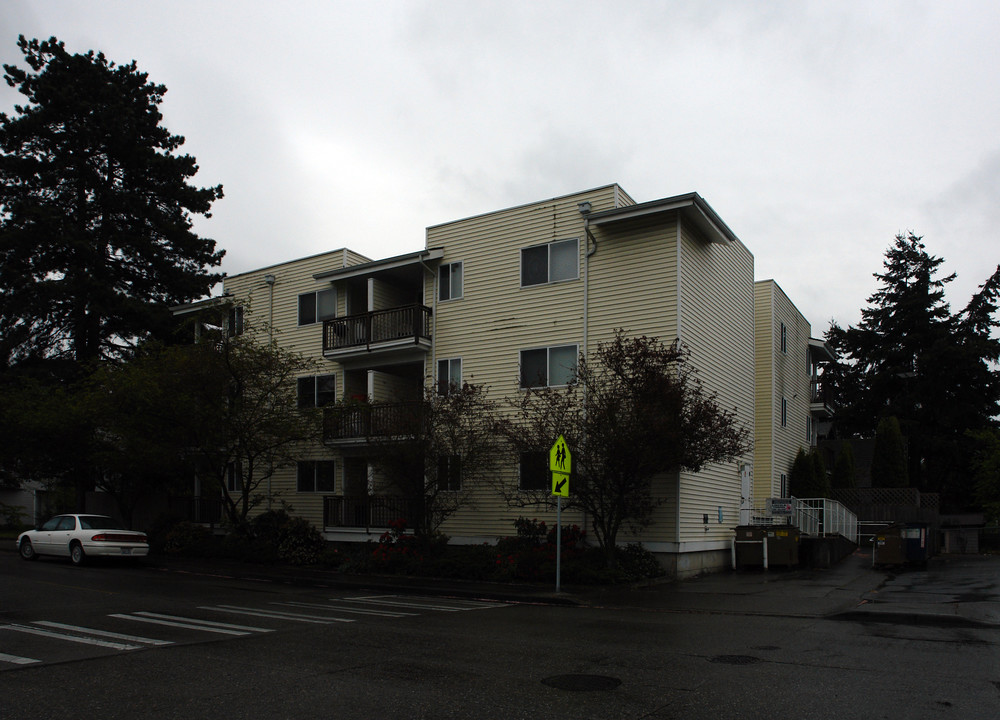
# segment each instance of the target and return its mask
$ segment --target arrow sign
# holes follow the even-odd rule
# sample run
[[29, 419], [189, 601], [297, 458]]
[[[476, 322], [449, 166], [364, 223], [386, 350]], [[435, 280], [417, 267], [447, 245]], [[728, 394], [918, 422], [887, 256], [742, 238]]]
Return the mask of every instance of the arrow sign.
[[556, 496], [565, 497], [569, 497], [569, 475], [558, 473], [553, 473], [552, 480], [552, 495]]

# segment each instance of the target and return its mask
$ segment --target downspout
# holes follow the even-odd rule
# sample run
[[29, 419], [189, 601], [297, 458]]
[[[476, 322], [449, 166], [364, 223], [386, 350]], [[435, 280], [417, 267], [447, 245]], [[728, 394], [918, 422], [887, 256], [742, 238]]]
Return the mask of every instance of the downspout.
[[[583, 311], [583, 351], [586, 356], [589, 351], [589, 265], [590, 259], [597, 251], [597, 242], [589, 228], [589, 214], [591, 210], [590, 202], [579, 203], [578, 209], [584, 218], [585, 248], [584, 274]], [[587, 395], [585, 386], [583, 397], [583, 407], [584, 417], [586, 417], [587, 407]], [[581, 521], [584, 528], [588, 525], [587, 513], [583, 510]], [[589, 247], [592, 242], [593, 248]]]

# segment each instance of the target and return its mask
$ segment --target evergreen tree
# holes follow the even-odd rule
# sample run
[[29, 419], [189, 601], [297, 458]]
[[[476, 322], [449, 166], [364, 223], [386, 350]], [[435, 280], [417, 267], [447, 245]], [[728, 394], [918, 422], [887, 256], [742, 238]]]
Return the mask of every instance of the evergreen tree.
[[843, 488], [852, 489], [857, 487], [856, 472], [853, 450], [850, 441], [845, 440], [840, 442], [833, 472], [832, 485], [835, 488]]
[[118, 66], [100, 53], [70, 54], [56, 38], [41, 42], [20, 37], [18, 44], [29, 69], [4, 64], [6, 83], [27, 98], [12, 117], [0, 112], [0, 368], [33, 357], [68, 357], [81, 364], [119, 355], [124, 347], [171, 324], [168, 307], [205, 295], [221, 276], [205, 270], [220, 264], [223, 253], [192, 231], [192, 214], [209, 216], [210, 205], [223, 194], [221, 186], [200, 189], [187, 183], [198, 171], [194, 157], [176, 154], [185, 140], [162, 127], [159, 108], [167, 88], [150, 82], [134, 63]]
[[800, 448], [797, 453], [788, 474], [789, 488], [790, 494], [798, 498], [809, 498], [816, 497], [816, 467], [804, 449]]
[[817, 449], [812, 449], [809, 453], [809, 458], [813, 465], [813, 471], [816, 493], [813, 497], [819, 497], [828, 498], [830, 495], [831, 484], [822, 455]]
[[[875, 275], [881, 285], [869, 298], [858, 327], [843, 328], [833, 323], [826, 338], [840, 358], [824, 374], [824, 381], [834, 389], [838, 409], [835, 436], [874, 438], [881, 419], [895, 416], [908, 449], [908, 481], [922, 490], [943, 493], [942, 505], [958, 509], [972, 502], [970, 431], [994, 426], [1000, 407], [1000, 384], [995, 363], [1000, 356], [1000, 342], [994, 335], [1000, 278], [1000, 267], [980, 288], [963, 311], [954, 315], [944, 297], [944, 288], [955, 276], [937, 277], [944, 259], [928, 254], [921, 238], [911, 233], [897, 236], [884, 259], [884, 271]], [[888, 482], [898, 482], [899, 472]]]
[[887, 417], [880, 421], [876, 432], [871, 471], [872, 487], [902, 488], [909, 486], [906, 458], [906, 452], [899, 422], [895, 417]]

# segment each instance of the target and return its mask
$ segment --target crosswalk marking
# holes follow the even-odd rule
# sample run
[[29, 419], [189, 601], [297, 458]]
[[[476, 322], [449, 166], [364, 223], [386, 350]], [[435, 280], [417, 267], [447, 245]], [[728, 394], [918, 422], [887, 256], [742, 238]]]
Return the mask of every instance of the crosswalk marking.
[[370, 609], [362, 609], [354, 607], [347, 607], [334, 605], [296, 602], [275, 602], [270, 604], [286, 606], [321, 609], [347, 613], [352, 614], [366, 615], [395, 618], [404, 617], [412, 617], [417, 615], [417, 613], [398, 611]]
[[341, 622], [348, 623], [356, 621], [352, 619], [300, 614], [301, 613], [289, 613], [236, 606], [220, 605], [218, 606], [203, 606], [198, 609], [213, 610], [238, 614], [276, 619], [282, 619], [315, 624], [330, 624], [334, 622]]
[[[226, 627], [215, 627], [207, 621], [198, 621], [194, 619], [140, 612], [133, 614], [111, 614], [110, 617], [166, 626], [237, 636], [250, 635], [251, 629], [245, 631], [234, 629], [234, 626]], [[268, 630], [258, 629], [264, 633]]]
[[0, 654], [0, 662], [4, 662], [21, 665], [37, 663], [41, 662], [40, 660], [1, 653]]
[[333, 600], [344, 602], [368, 603], [372, 604], [447, 612], [461, 612], [471, 610], [506, 607], [507, 603], [491, 603], [474, 601], [450, 600], [448, 605], [440, 605], [434, 604], [428, 599], [412, 596], [383, 595], [349, 598], [341, 598]]
[[118, 633], [91, 628], [71, 625], [49, 621], [33, 621], [32, 624], [47, 627], [75, 631], [86, 634], [97, 636], [129, 641], [150, 645], [167, 645], [172, 644], [172, 641], [160, 640]]
[[133, 650], [141, 648], [137, 645], [132, 645], [95, 638], [91, 638], [70, 634], [51, 631], [33, 627], [14, 624], [0, 626], [0, 629], [6, 629], [18, 632], [80, 643], [121, 650]]

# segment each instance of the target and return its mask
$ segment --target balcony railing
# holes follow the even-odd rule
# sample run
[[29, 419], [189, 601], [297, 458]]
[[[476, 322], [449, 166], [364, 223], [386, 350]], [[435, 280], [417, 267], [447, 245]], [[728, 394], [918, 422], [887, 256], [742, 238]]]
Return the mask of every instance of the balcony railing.
[[324, 496], [324, 527], [329, 528], [341, 527], [374, 529], [385, 529], [395, 520], [404, 519], [413, 524], [419, 511], [418, 500], [396, 496], [362, 495], [360, 496]]
[[412, 305], [392, 309], [372, 311], [324, 321], [323, 344], [323, 352], [335, 354], [353, 349], [371, 350], [380, 345], [396, 345], [410, 341], [417, 345], [423, 340], [429, 342], [431, 335], [431, 308], [421, 305]]
[[406, 437], [416, 435], [420, 430], [424, 421], [424, 402], [406, 402], [404, 403], [362, 403], [338, 405], [324, 408], [323, 423], [323, 440], [339, 440], [375, 437]]

